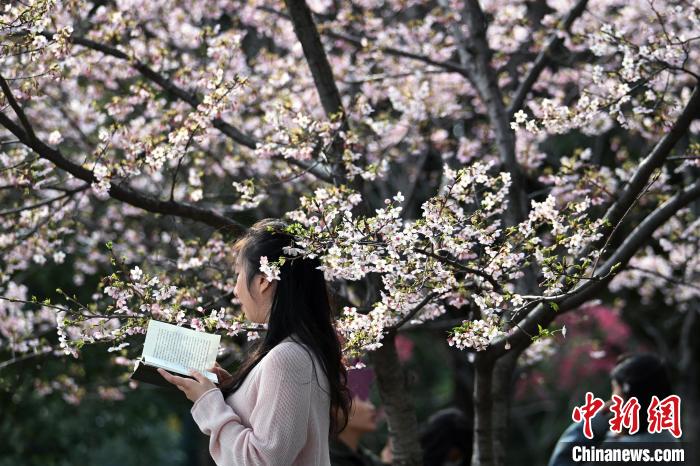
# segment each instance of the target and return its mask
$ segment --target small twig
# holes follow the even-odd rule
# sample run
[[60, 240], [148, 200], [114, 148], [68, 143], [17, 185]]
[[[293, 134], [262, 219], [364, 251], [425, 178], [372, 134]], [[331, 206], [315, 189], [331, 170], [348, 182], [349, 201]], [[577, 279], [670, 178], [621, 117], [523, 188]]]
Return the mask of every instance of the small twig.
[[419, 248], [414, 248], [415, 251], [430, 256], [455, 267], [467, 273], [476, 275], [485, 279], [493, 286], [495, 291], [500, 291], [502, 288], [498, 282], [490, 275], [480, 270], [469, 267], [466, 266], [445, 256], [442, 256], [436, 253]]
[[24, 211], [29, 210], [35, 209], [52, 203], [67, 197], [69, 197], [78, 192], [88, 189], [91, 185], [85, 185], [78, 188], [76, 188], [67, 191], [63, 194], [59, 196], [34, 204], [4, 211], [0, 211], [0, 217], [20, 213]]
[[642, 268], [634, 266], [628, 266], [627, 269], [630, 270], [634, 270], [661, 278], [669, 282], [677, 285], [684, 286], [698, 290], [700, 290], [700, 286], [670, 277], [655, 271]]
[[35, 134], [31, 125], [26, 115], [16, 100], [8, 84], [4, 78], [0, 74], [0, 88], [2, 88], [4, 94], [10, 105], [19, 119], [28, 135], [31, 140], [35, 140], [36, 138]]

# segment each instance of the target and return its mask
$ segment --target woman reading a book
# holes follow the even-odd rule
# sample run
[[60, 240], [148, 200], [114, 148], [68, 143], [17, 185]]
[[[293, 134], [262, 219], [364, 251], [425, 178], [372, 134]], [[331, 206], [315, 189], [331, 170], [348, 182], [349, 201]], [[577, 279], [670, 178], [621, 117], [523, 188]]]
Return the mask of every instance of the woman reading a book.
[[[210, 437], [209, 450], [217, 465], [302, 465], [306, 466], [329, 465], [329, 436], [343, 429], [335, 420], [348, 418], [349, 398], [346, 386], [346, 371], [341, 360], [341, 347], [336, 335], [323, 272], [317, 268], [321, 265], [319, 260], [292, 254], [293, 236], [286, 231], [287, 224], [281, 220], [266, 219], [256, 222], [234, 246], [237, 253], [235, 271], [238, 275], [234, 291], [248, 320], [257, 323], [267, 323], [267, 330], [256, 348], [232, 376], [218, 365], [210, 369], [218, 375], [221, 385], [217, 387], [201, 373], [192, 370], [193, 379], [175, 376], [159, 369], [162, 376], [182, 390], [193, 403], [191, 413], [200, 430]], [[273, 262], [281, 256], [286, 257], [277, 275], [265, 267], [266, 258]]]

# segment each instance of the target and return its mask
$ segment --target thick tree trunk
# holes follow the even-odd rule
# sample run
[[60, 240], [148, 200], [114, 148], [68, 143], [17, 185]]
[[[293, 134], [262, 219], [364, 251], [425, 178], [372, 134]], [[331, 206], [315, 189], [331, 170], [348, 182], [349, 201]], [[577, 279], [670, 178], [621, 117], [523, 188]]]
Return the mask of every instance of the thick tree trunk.
[[474, 435], [472, 461], [472, 466], [504, 466], [506, 462], [507, 445], [510, 416], [513, 375], [520, 350], [514, 348], [494, 362], [489, 359], [487, 354], [477, 354], [475, 360], [475, 376], [473, 397], [474, 407]]
[[513, 375], [519, 353], [512, 349], [503, 357], [498, 360], [495, 365], [492, 382], [492, 395], [493, 399], [492, 412], [493, 444], [494, 464], [497, 466], [505, 466], [506, 462], [507, 445], [510, 420], [511, 399], [513, 383]]
[[388, 418], [389, 434], [392, 440], [393, 466], [422, 466], [422, 452], [419, 441], [417, 421], [413, 401], [409, 393], [404, 373], [399, 361], [394, 342], [394, 332], [384, 337], [383, 346], [369, 354], [370, 359], [376, 375], [380, 396]]
[[472, 466], [494, 466], [493, 445], [493, 437], [494, 433], [492, 423], [492, 414], [493, 404], [492, 393], [493, 363], [483, 355], [477, 354], [474, 363], [475, 371], [473, 399], [474, 397], [474, 431], [472, 460], [471, 462]]

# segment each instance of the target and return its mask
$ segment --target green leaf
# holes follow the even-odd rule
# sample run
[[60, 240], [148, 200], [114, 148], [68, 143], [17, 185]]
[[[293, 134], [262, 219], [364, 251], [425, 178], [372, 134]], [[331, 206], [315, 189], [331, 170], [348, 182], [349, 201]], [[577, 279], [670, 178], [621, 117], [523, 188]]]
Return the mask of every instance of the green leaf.
[[550, 302], [550, 307], [556, 312], [558, 312], [559, 308], [559, 305], [555, 302]]

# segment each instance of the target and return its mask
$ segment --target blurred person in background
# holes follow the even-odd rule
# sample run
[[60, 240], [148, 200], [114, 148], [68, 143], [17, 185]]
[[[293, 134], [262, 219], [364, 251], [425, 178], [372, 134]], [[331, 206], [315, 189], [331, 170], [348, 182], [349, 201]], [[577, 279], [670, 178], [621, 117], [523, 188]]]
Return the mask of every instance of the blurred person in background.
[[369, 396], [371, 384], [374, 376], [371, 368], [348, 370], [347, 384], [352, 400], [347, 426], [335, 437], [330, 440], [330, 458], [332, 466], [383, 466], [387, 464], [382, 462], [375, 454], [360, 444], [362, 437], [377, 430], [377, 411]]
[[609, 421], [614, 413], [610, 410], [612, 399], [608, 401], [591, 420], [593, 439], [585, 438], [583, 431], [583, 422], [574, 422], [562, 433], [550, 458], [548, 466], [582, 465], [582, 463], [573, 461], [572, 450], [575, 445], [597, 446], [603, 442], [620, 443], [642, 442], [655, 443], [679, 441], [667, 430], [649, 434], [647, 411], [654, 395], [661, 400], [672, 394], [672, 388], [667, 368], [663, 361], [654, 354], [642, 353], [640, 354], [624, 354], [619, 357], [616, 365], [610, 372], [612, 395], [621, 396], [623, 403], [635, 396], [640, 406], [638, 414], [638, 431], [632, 435], [624, 426], [619, 434], [610, 430]]
[[471, 462], [473, 432], [468, 418], [461, 410], [451, 407], [436, 412], [429, 418], [421, 434], [421, 442], [425, 466], [468, 466]]

